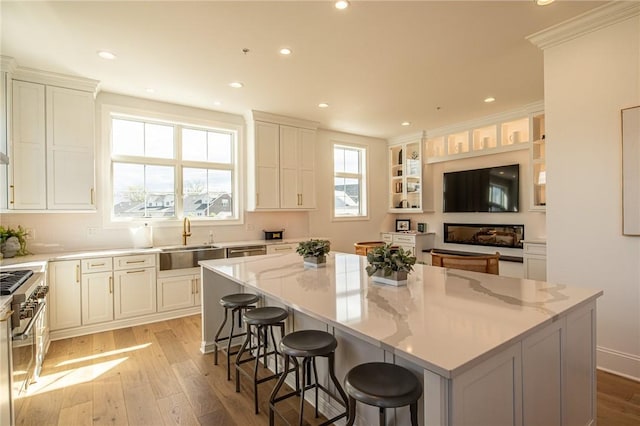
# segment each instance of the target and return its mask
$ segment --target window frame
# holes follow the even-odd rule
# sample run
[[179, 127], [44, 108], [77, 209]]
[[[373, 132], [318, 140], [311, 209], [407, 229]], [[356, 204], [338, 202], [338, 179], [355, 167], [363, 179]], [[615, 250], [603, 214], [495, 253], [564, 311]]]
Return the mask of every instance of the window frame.
[[[368, 153], [369, 147], [365, 145], [337, 141], [333, 141], [331, 145], [332, 169], [331, 178], [332, 182], [331, 186], [332, 190], [331, 200], [331, 220], [336, 222], [345, 221], [350, 221], [369, 220], [369, 204], [368, 183], [369, 177], [368, 173], [369, 169], [368, 165], [369, 157]], [[359, 180], [360, 192], [360, 201], [359, 199], [360, 214], [352, 216], [344, 216], [336, 215], [335, 196], [335, 179], [338, 178], [350, 178]], [[335, 167], [335, 154], [336, 148], [340, 148], [348, 150], [353, 150], [358, 152], [358, 159], [360, 166], [360, 173], [356, 173], [336, 172]]]
[[[193, 225], [220, 226], [244, 224], [243, 159], [244, 125], [234, 122], [183, 116], [105, 104], [102, 108], [101, 122], [102, 140], [102, 167], [103, 173], [99, 173], [100, 181], [103, 221], [105, 228], [128, 228], [132, 225], [140, 225], [147, 223], [160, 227], [180, 225], [184, 217], [183, 188], [183, 168], [196, 168], [216, 170], [231, 170], [234, 218], [226, 219], [214, 219], [207, 217], [188, 216]], [[149, 217], [121, 218], [113, 216], [113, 166], [115, 162], [150, 165], [169, 165], [174, 167], [174, 200], [175, 216], [168, 218]], [[112, 122], [114, 118], [157, 124], [170, 125], [174, 127], [174, 159], [152, 157], [121, 155], [112, 155]], [[182, 128], [229, 133], [233, 135], [232, 158], [231, 164], [182, 160]]]

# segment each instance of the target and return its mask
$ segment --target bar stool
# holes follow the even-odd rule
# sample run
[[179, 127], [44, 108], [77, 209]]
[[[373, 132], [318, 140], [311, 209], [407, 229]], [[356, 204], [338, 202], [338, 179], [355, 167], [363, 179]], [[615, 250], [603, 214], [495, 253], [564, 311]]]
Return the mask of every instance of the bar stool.
[[[238, 328], [242, 328], [242, 313], [247, 310], [255, 308], [255, 304], [259, 301], [259, 296], [248, 293], [238, 293], [227, 295], [222, 297], [219, 302], [224, 308], [224, 318], [214, 338], [214, 365], [218, 365], [218, 351], [219, 349], [226, 353], [227, 363], [227, 380], [231, 380], [230, 371], [231, 355], [237, 354], [239, 351], [231, 351], [231, 344], [233, 339], [237, 337], [246, 336], [245, 332], [234, 335], [234, 324], [237, 317]], [[219, 337], [227, 322], [229, 310], [231, 310], [231, 327], [229, 335], [225, 337]], [[220, 348], [219, 342], [227, 341], [226, 347]]]
[[[285, 333], [285, 326], [284, 321], [288, 316], [288, 312], [284, 309], [277, 307], [262, 307], [246, 311], [243, 316], [247, 329], [247, 333], [244, 341], [237, 355], [235, 363], [236, 373], [236, 392], [240, 392], [240, 373], [251, 378], [248, 372], [242, 370], [241, 365], [247, 362], [255, 360], [253, 375], [254, 397], [254, 403], [255, 413], [259, 414], [258, 401], [258, 384], [265, 382], [278, 377], [282, 374], [278, 372], [278, 355], [283, 356], [278, 352], [273, 330], [274, 327], [279, 327], [281, 339]], [[268, 355], [274, 355], [275, 373], [263, 378], [258, 379], [258, 366], [260, 357], [262, 357], [264, 368], [267, 368]], [[246, 352], [250, 353], [255, 350], [255, 354], [247, 358], [241, 359]], [[268, 335], [271, 335], [273, 349], [269, 351], [269, 344]], [[256, 341], [255, 345], [250, 342], [255, 335]], [[252, 333], [252, 328], [256, 329]]]
[[[270, 426], [274, 425], [275, 404], [292, 396], [300, 395], [299, 425], [303, 424], [304, 396], [306, 391], [315, 387], [315, 417], [318, 418], [318, 388], [322, 390], [345, 407], [345, 412], [321, 424], [322, 426], [331, 424], [347, 415], [348, 398], [335, 375], [334, 362], [337, 341], [334, 336], [327, 332], [316, 330], [300, 330], [287, 335], [280, 341], [280, 349], [284, 355], [284, 371], [273, 390], [269, 402], [269, 422]], [[318, 382], [315, 358], [319, 356], [328, 358], [329, 375], [343, 401], [338, 400], [330, 391]], [[279, 397], [276, 395], [284, 383], [289, 370], [290, 360], [293, 360], [295, 374], [296, 390]], [[297, 358], [302, 358], [302, 386], [300, 382], [299, 363]], [[315, 382], [311, 384], [311, 368], [313, 372]]]
[[423, 391], [421, 384], [414, 374], [405, 368], [392, 364], [380, 362], [373, 362], [359, 365], [351, 369], [345, 377], [345, 387], [349, 397], [349, 413], [347, 419], [347, 426], [354, 425], [356, 410], [356, 400], [369, 405], [379, 407], [379, 420], [380, 426], [384, 426], [386, 422], [385, 409], [410, 405], [411, 426], [418, 426], [417, 413], [417, 402]]

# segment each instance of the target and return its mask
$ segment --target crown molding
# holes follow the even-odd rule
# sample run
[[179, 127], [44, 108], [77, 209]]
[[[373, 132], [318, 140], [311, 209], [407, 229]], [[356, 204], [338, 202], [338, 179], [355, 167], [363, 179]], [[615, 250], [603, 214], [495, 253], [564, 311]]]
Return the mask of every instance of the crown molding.
[[100, 82], [97, 80], [45, 71], [29, 68], [18, 67], [13, 74], [13, 78], [17, 80], [22, 80], [49, 85], [65, 87], [78, 90], [87, 91], [96, 94]]
[[559, 45], [584, 35], [631, 18], [640, 15], [640, 2], [634, 1], [614, 1], [548, 28], [530, 35], [525, 38], [542, 50]]
[[247, 117], [250, 120], [258, 121], [262, 121], [279, 124], [315, 130], [319, 129], [318, 128], [320, 123], [312, 121], [285, 116], [261, 111], [255, 110], [251, 110], [251, 115]]
[[414, 142], [419, 141], [423, 141], [426, 137], [426, 131], [424, 130], [418, 131], [420, 132], [389, 138], [388, 140], [388, 144], [391, 145]]

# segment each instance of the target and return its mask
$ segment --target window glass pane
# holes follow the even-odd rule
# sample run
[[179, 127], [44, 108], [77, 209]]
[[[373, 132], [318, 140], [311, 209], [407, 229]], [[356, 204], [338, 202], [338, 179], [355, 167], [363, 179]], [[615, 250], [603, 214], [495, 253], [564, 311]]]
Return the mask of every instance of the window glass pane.
[[205, 131], [192, 129], [183, 129], [182, 134], [182, 154], [183, 160], [194, 161], [204, 161], [207, 157], [207, 135]]
[[174, 146], [173, 127], [167, 125], [151, 124], [147, 123], [145, 126], [145, 152], [146, 156], [160, 158], [174, 158]]
[[113, 154], [122, 155], [135, 155], [140, 156], [144, 155], [144, 123], [134, 121], [118, 119], [112, 119], [112, 150]]
[[360, 196], [360, 187], [358, 179], [334, 177], [335, 197], [334, 203], [335, 207], [335, 216], [352, 216], [361, 215], [359, 202]]
[[345, 160], [344, 156], [345, 154], [345, 150], [341, 148], [334, 148], [334, 171], [337, 173], [346, 171], [345, 170]]
[[229, 164], [232, 162], [232, 134], [216, 132], [207, 132], [208, 140], [208, 161], [213, 162]]
[[148, 217], [170, 217], [175, 216], [174, 195], [174, 176], [173, 167], [165, 166], [152, 166], [137, 164], [114, 163], [113, 167], [114, 195], [114, 216], [123, 218]]
[[345, 152], [345, 162], [344, 166], [345, 172], [350, 173], [359, 173], [360, 169], [359, 164], [359, 153], [357, 150], [353, 150], [347, 149]]
[[185, 195], [184, 202], [184, 211], [185, 215], [193, 217], [205, 217], [221, 219], [234, 217], [232, 193], [232, 175], [231, 171], [222, 170], [187, 168], [183, 168], [183, 178], [184, 186], [183, 191]]

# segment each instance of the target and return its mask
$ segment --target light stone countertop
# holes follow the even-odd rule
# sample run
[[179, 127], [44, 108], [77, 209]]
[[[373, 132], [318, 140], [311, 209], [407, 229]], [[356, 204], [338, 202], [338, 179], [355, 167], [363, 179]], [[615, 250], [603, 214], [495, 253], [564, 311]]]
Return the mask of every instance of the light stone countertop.
[[405, 288], [373, 283], [366, 273], [367, 257], [331, 252], [325, 267], [315, 268], [304, 266], [301, 257], [294, 253], [219, 260], [201, 261], [201, 266], [277, 300], [299, 311], [312, 316], [364, 340], [378, 345], [444, 377], [454, 377], [564, 314], [596, 299], [603, 293], [598, 290], [421, 265], [416, 265]]

